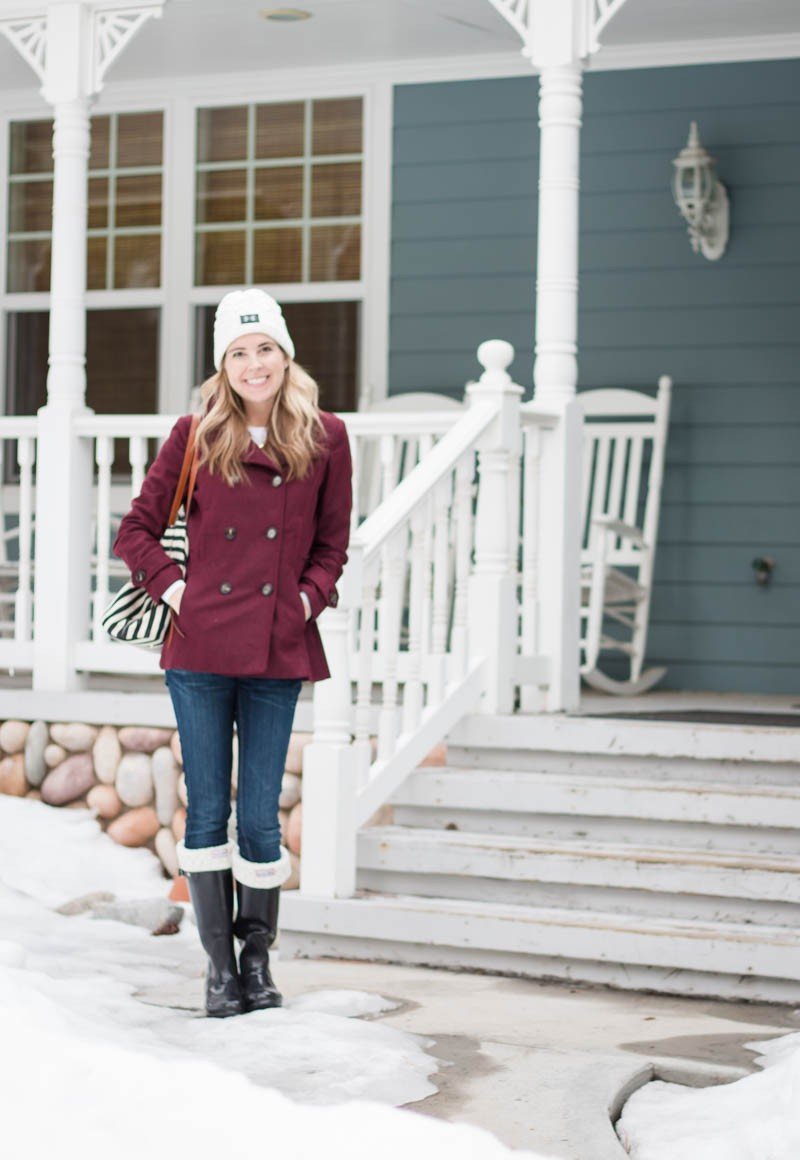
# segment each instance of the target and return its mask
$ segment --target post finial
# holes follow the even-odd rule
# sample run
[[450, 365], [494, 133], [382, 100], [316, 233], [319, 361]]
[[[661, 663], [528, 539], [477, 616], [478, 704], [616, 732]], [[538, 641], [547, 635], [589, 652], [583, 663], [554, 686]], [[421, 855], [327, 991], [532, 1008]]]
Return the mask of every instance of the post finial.
[[484, 341], [478, 348], [477, 353], [478, 360], [485, 369], [481, 379], [489, 377], [495, 379], [500, 376], [510, 379], [507, 370], [514, 358], [515, 352], [513, 345], [505, 340], [496, 339]]

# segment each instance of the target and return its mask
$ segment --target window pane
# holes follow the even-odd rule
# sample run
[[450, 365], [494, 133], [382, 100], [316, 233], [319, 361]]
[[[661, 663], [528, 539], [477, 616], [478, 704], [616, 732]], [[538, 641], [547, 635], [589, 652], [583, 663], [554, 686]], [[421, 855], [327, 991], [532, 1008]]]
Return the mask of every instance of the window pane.
[[96, 116], [91, 118], [91, 140], [89, 166], [90, 170], [107, 169], [110, 163], [110, 116]]
[[310, 277], [312, 281], [328, 281], [357, 280], [360, 276], [360, 225], [353, 224], [344, 226], [325, 226], [311, 228], [311, 252]]
[[8, 247], [8, 268], [7, 283], [9, 292], [48, 291], [50, 282], [50, 262], [51, 244], [49, 239], [22, 241], [10, 241]]
[[255, 221], [302, 218], [303, 210], [303, 168], [299, 167], [278, 167], [256, 170], [255, 175]]
[[305, 111], [303, 102], [261, 105], [256, 107], [256, 137], [255, 156], [259, 159], [266, 159], [303, 156], [304, 150], [304, 131]]
[[322, 100], [313, 102], [313, 155], [321, 155], [362, 152], [362, 100], [358, 98], [341, 100]]
[[107, 237], [89, 237], [87, 241], [87, 288], [91, 290], [106, 288], [107, 280]]
[[234, 160], [244, 160], [247, 156], [247, 107], [236, 107], [234, 108], [208, 109], [198, 110], [197, 132], [197, 156], [199, 162], [220, 162]]
[[[297, 359], [317, 381], [320, 389], [320, 406], [326, 410], [344, 411], [355, 410], [357, 403], [358, 375], [357, 359], [359, 328], [359, 304], [355, 302], [283, 303], [283, 311], [297, 351]], [[213, 325], [215, 306], [197, 307], [195, 342], [196, 355], [195, 383], [202, 383], [213, 371]]]
[[220, 285], [241, 283], [245, 282], [245, 231], [221, 231], [197, 234], [196, 243], [196, 285]]
[[9, 232], [49, 232], [52, 225], [52, 203], [53, 185], [52, 181], [14, 182], [9, 188]]
[[161, 240], [160, 235], [138, 235], [134, 236], [118, 236], [115, 241], [114, 260], [114, 288], [153, 287], [160, 285], [160, 260]]
[[[87, 404], [99, 413], [154, 413], [157, 409], [156, 385], [157, 381], [159, 312], [157, 308], [128, 310], [90, 310], [87, 314]], [[33, 415], [46, 400], [46, 387], [49, 317], [47, 312], [9, 313], [8, 324], [8, 356], [9, 360], [7, 414]]]
[[156, 175], [141, 176], [118, 177], [116, 181], [116, 194], [115, 217], [116, 225], [121, 227], [134, 226], [159, 226], [161, 222], [161, 175]]
[[117, 121], [117, 167], [126, 168], [144, 166], [162, 166], [163, 113], [159, 112], [119, 115]]
[[197, 190], [197, 223], [209, 223], [230, 221], [243, 222], [246, 218], [246, 193], [247, 171], [242, 169], [198, 173]]
[[88, 228], [93, 229], [103, 229], [108, 227], [108, 177], [90, 179], [88, 185]]
[[302, 270], [302, 233], [300, 229], [287, 228], [283, 229], [259, 230], [254, 232], [254, 254], [253, 277], [255, 282], [293, 282], [301, 280]]
[[361, 163], [350, 163], [349, 164], [317, 165], [312, 168], [312, 217], [357, 216], [361, 214]]
[[42, 121], [17, 122], [10, 124], [10, 173], [18, 174], [51, 173], [53, 169], [52, 148], [53, 121], [49, 120]]

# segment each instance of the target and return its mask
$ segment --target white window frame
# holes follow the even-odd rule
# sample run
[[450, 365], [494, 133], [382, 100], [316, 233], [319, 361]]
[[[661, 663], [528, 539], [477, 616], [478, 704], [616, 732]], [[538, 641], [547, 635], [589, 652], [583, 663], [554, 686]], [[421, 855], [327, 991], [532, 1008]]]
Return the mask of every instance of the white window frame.
[[[202, 78], [181, 78], [151, 89], [146, 100], [139, 95], [139, 86], [108, 86], [91, 110], [94, 115], [162, 110], [164, 117], [164, 156], [161, 239], [161, 288], [86, 291], [86, 309], [160, 308], [158, 384], [157, 393], [159, 413], [177, 413], [187, 409], [194, 365], [193, 320], [196, 305], [214, 305], [230, 287], [194, 288], [195, 186], [195, 127], [198, 108], [290, 101], [360, 97], [363, 102], [362, 226], [361, 278], [356, 281], [266, 286], [280, 302], [359, 301], [360, 323], [356, 394], [359, 408], [380, 400], [388, 394], [389, 282], [393, 106], [393, 81], [382, 77], [352, 79], [335, 69], [327, 78], [317, 71], [314, 75], [297, 73], [292, 76], [258, 77], [228, 74]], [[7, 223], [9, 124], [13, 121], [52, 118], [52, 109], [27, 92], [6, 102], [0, 124], [0, 222]], [[6, 293], [6, 244], [0, 247], [0, 367], [6, 368], [7, 313], [16, 311], [49, 309], [50, 293]]]

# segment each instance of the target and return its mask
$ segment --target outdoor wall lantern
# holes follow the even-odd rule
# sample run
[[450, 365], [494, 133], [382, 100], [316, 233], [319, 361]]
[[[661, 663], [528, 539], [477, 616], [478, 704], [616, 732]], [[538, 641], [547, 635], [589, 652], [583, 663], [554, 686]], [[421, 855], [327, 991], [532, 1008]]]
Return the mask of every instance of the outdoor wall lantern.
[[729, 202], [726, 188], [717, 177], [714, 160], [701, 145], [696, 121], [692, 122], [687, 143], [673, 163], [675, 170], [673, 178], [673, 196], [680, 213], [687, 223], [693, 251], [700, 251], [709, 260], [718, 260], [725, 251], [729, 234]]

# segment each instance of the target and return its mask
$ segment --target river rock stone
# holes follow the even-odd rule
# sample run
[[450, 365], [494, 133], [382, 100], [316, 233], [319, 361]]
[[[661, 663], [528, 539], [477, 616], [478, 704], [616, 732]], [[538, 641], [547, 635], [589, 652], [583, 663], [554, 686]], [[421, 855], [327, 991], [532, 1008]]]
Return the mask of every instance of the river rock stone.
[[87, 913], [98, 905], [115, 901], [115, 896], [112, 892], [102, 891], [95, 891], [72, 899], [55, 908], [56, 913], [66, 916], [73, 916]]
[[0, 726], [0, 747], [6, 754], [13, 755], [23, 751], [31, 725], [23, 721], [10, 719], [3, 722]]
[[122, 802], [129, 807], [138, 807], [150, 804], [153, 799], [153, 782], [151, 758], [147, 754], [136, 752], [123, 754], [118, 768], [115, 786]]
[[284, 810], [290, 810], [300, 801], [302, 782], [300, 777], [295, 774], [289, 773], [284, 773], [282, 781], [281, 792], [279, 798], [279, 807]]
[[282, 886], [283, 890], [294, 890], [299, 889], [300, 883], [300, 858], [295, 854], [290, 851], [289, 856], [292, 868], [290, 876]]
[[91, 749], [98, 734], [98, 728], [88, 724], [75, 722], [71, 723], [55, 723], [50, 726], [50, 734], [51, 740], [60, 745], [70, 753], [82, 753]]
[[185, 774], [181, 774], [178, 780], [177, 789], [178, 797], [181, 804], [185, 807], [188, 805], [188, 799]]
[[119, 844], [129, 847], [139, 847], [145, 845], [154, 838], [160, 828], [157, 816], [154, 809], [149, 806], [145, 806], [128, 810], [110, 823], [106, 831], [111, 838]]
[[177, 786], [179, 774], [171, 748], [167, 745], [156, 749], [152, 757], [152, 776], [155, 789], [155, 807], [161, 826], [169, 826], [179, 803], [178, 798]]
[[67, 756], [67, 751], [60, 745], [52, 742], [45, 746], [44, 755], [44, 760], [47, 767], [53, 769], [64, 761]]
[[50, 805], [61, 806], [73, 802], [82, 797], [95, 783], [94, 769], [90, 753], [81, 752], [68, 757], [47, 775], [41, 786], [42, 800]]
[[178, 874], [178, 863], [176, 851], [176, 840], [171, 829], [165, 827], [159, 830], [155, 838], [155, 850], [167, 873], [172, 877]]
[[153, 727], [133, 726], [127, 726], [119, 729], [119, 740], [124, 749], [141, 753], [151, 754], [158, 748], [169, 744], [172, 736], [172, 731]]
[[298, 855], [301, 853], [302, 808], [302, 803], [297, 803], [290, 812], [286, 837], [286, 843], [290, 851]]
[[287, 772], [293, 773], [299, 775], [302, 773], [302, 756], [305, 746], [310, 743], [312, 739], [312, 735], [308, 733], [293, 732], [291, 735], [285, 762], [285, 768]]
[[176, 810], [171, 823], [171, 828], [176, 841], [182, 840], [185, 833], [187, 812], [185, 807], [179, 806]]
[[26, 780], [24, 766], [24, 757], [20, 752], [0, 760], [0, 793], [11, 796], [24, 797], [29, 788]]
[[442, 767], [446, 765], [447, 761], [447, 748], [445, 743], [439, 743], [434, 746], [420, 763], [420, 767]]
[[47, 767], [44, 756], [49, 739], [49, 732], [45, 722], [38, 720], [31, 724], [25, 743], [24, 756], [26, 777], [29, 784], [35, 787], [40, 786], [47, 772]]
[[105, 725], [100, 729], [92, 750], [95, 769], [98, 780], [107, 785], [114, 785], [122, 753], [118, 735], [116, 728], [110, 725]]
[[36, 788], [32, 788], [25, 794], [25, 798], [32, 800], [41, 801], [42, 797], [40, 789]]
[[167, 899], [149, 898], [141, 900], [118, 900], [96, 903], [91, 909], [92, 917], [99, 919], [108, 919], [143, 927], [153, 932], [167, 924], [174, 924], [177, 929], [183, 919], [183, 909], [170, 903]]
[[178, 765], [182, 766], [183, 762], [179, 732], [175, 729], [172, 733], [169, 744]]
[[94, 786], [87, 795], [86, 802], [90, 809], [94, 810], [99, 817], [105, 820], [111, 820], [119, 816], [123, 808], [123, 804], [114, 786], [101, 784]]

